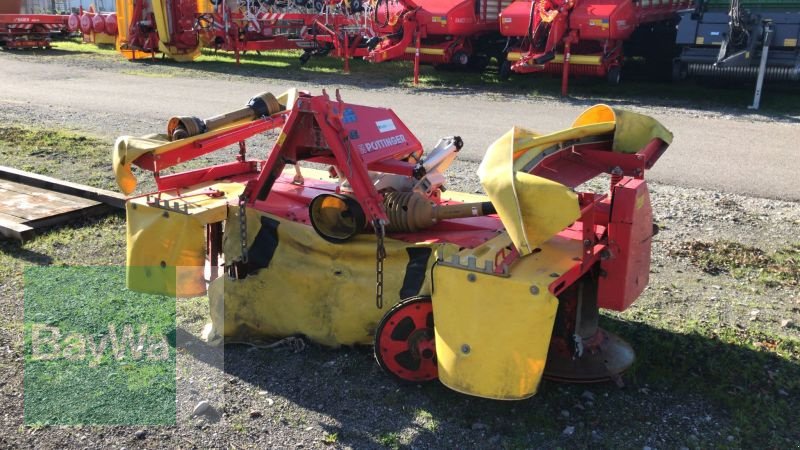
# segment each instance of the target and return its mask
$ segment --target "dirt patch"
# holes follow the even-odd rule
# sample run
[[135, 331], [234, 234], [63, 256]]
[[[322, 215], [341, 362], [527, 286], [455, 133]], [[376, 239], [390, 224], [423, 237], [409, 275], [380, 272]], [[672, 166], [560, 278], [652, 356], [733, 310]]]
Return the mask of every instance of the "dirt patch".
[[105, 141], [85, 135], [63, 131], [46, 129], [26, 128], [18, 126], [0, 126], [0, 143], [8, 147], [12, 147], [19, 154], [60, 156], [64, 154], [71, 155], [86, 155], [98, 157], [98, 148], [104, 148], [108, 145]]
[[771, 287], [783, 285], [788, 286], [796, 286], [800, 281], [800, 243], [793, 244], [770, 254], [758, 248], [735, 242], [723, 241], [705, 242], [692, 241], [682, 243], [670, 251], [670, 255], [689, 258], [693, 264], [705, 272], [714, 275], [729, 273], [735, 278], [757, 281]]
[[107, 140], [80, 133], [63, 130], [12, 125], [0, 126], [0, 165], [5, 165], [41, 174], [83, 183], [106, 189], [115, 189], [114, 175], [110, 168], [111, 143]]

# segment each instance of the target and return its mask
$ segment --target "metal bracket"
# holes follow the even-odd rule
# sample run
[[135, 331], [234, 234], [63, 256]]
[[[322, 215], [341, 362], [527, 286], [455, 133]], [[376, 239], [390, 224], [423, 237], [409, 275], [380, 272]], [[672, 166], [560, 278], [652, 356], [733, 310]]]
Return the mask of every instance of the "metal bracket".
[[442, 255], [438, 255], [437, 262], [438, 264], [443, 266], [450, 267], [501, 277], [510, 277], [510, 271], [508, 266], [504, 264], [499, 268], [502, 270], [496, 270], [495, 265], [492, 260], [485, 260], [483, 267], [478, 267], [478, 259], [472, 255], [467, 256], [463, 262], [460, 255], [456, 254], [451, 256], [449, 261], [446, 261]]
[[173, 201], [171, 204], [169, 199], [162, 200], [159, 196], [155, 196], [151, 197], [148, 193], [146, 199], [148, 206], [167, 210], [185, 214], [189, 214], [189, 204], [185, 202]]
[[748, 109], [758, 110], [760, 106], [760, 101], [766, 69], [768, 54], [774, 32], [772, 21], [764, 21], [764, 31], [762, 52], [755, 91], [752, 105], [748, 106]]

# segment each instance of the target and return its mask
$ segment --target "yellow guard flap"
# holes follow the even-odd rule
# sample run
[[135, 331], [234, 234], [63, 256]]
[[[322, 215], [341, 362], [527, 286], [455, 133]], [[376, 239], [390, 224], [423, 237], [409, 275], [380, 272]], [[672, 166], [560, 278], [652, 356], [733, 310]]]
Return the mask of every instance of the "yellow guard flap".
[[561, 184], [544, 178], [516, 171], [514, 165], [514, 156], [517, 152], [516, 143], [534, 141], [538, 138], [535, 133], [515, 127], [490, 146], [479, 168], [478, 173], [482, 185], [501, 219], [515, 246], [521, 255], [528, 255], [542, 242], [548, 239], [576, 220], [580, 214], [577, 196], [572, 190]]
[[658, 138], [669, 144], [672, 140], [672, 134], [656, 120], [646, 115], [614, 109], [601, 103], [584, 111], [573, 123], [571, 128], [542, 136], [524, 128], [515, 127], [501, 137], [488, 148], [478, 171], [480, 182], [498, 213], [515, 246], [521, 255], [528, 255], [540, 244], [554, 235], [579, 218], [580, 214], [577, 196], [569, 187], [546, 178], [529, 174], [528, 166], [542, 156], [545, 151], [561, 143], [594, 136], [613, 135], [612, 151], [623, 153], [635, 153], [642, 149], [654, 138]]
[[[564, 274], [575, 262], [573, 258], [581, 256], [582, 242], [557, 236], [541, 244], [541, 251], [520, 259], [512, 266], [508, 278], [441, 264], [434, 265], [432, 302], [434, 315], [437, 359], [440, 381], [450, 388], [463, 393], [492, 399], [513, 400], [526, 398], [536, 393], [545, 367], [558, 301], [548, 288], [554, 280], [552, 273]], [[506, 238], [501, 235], [494, 239], [502, 242]], [[471, 251], [465, 250], [461, 255], [467, 255]], [[483, 245], [494, 247], [489, 241]]]
[[672, 142], [673, 134], [655, 119], [646, 115], [613, 108], [604, 104], [598, 104], [586, 110], [573, 122], [572, 127], [576, 127], [605, 122], [611, 122], [615, 124], [613, 145], [612, 150], [621, 153], [635, 153], [642, 149], [654, 138], [658, 138], [668, 144]]

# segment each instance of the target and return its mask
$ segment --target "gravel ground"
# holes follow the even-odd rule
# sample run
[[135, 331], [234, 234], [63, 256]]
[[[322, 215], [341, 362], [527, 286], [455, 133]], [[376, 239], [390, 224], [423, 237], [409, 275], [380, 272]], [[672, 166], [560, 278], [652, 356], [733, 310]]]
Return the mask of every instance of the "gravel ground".
[[[21, 329], [22, 308], [21, 269], [28, 264], [124, 264], [124, 220], [118, 216], [57, 230], [22, 247], [11, 243], [0, 244], [0, 262], [11, 265], [7, 278], [0, 281], [0, 416], [0, 447], [7, 448], [619, 448], [711, 448], [796, 447], [800, 441], [800, 423], [790, 418], [790, 426], [761, 437], [746, 434], [737, 413], [701, 389], [682, 387], [683, 379], [652, 369], [692, 354], [692, 348], [680, 349], [675, 354], [647, 353], [654, 345], [644, 335], [703, 345], [707, 339], [692, 340], [690, 323], [718, 331], [730, 330], [763, 333], [775, 339], [800, 340], [800, 288], [795, 284], [771, 286], [727, 273], [708, 274], [679, 251], [692, 242], [732, 241], [770, 253], [800, 241], [800, 203], [651, 182], [655, 219], [662, 231], [655, 237], [650, 287], [627, 312], [604, 314], [604, 325], [617, 330], [638, 350], [638, 364], [625, 377], [625, 389], [608, 384], [581, 386], [544, 382], [538, 395], [521, 402], [496, 402], [459, 395], [439, 384], [399, 385], [380, 371], [369, 348], [326, 349], [310, 344], [300, 353], [283, 347], [274, 350], [228, 344], [220, 354], [197, 340], [207, 317], [203, 301], [179, 300], [178, 425], [169, 427], [73, 427], [33, 426], [23, 423], [23, 387]], [[4, 103], [0, 109], [2, 123], [26, 123], [48, 128], [68, 128], [93, 134], [108, 141], [120, 134], [141, 134], [160, 129], [164, 122], [83, 110], [29, 109], [25, 105]], [[459, 161], [449, 170], [450, 189], [479, 193], [473, 161]], [[687, 110], [663, 104], [664, 113], [701, 123], [709, 114], [735, 121], [769, 120], [758, 114], [744, 117], [727, 112]], [[796, 387], [765, 384], [781, 402], [789, 402], [789, 411], [800, 409], [800, 390]], [[118, 64], [101, 59], [65, 58], [52, 64], [77, 65], [103, 71], [119, 71]], [[765, 374], [774, 369], [800, 375], [796, 356], [765, 364]], [[208, 413], [192, 418], [191, 411], [201, 399], [212, 405]], [[156, 72], [179, 69], [142, 65], [140, 70]], [[65, 179], [75, 178], [67, 165], [56, 172]], [[589, 184], [588, 189], [603, 190], [603, 180]], [[178, 76], [192, 77], [191, 69], [180, 69]], [[699, 373], [708, 367], [697, 361]], [[111, 183], [110, 174], [99, 183]]]

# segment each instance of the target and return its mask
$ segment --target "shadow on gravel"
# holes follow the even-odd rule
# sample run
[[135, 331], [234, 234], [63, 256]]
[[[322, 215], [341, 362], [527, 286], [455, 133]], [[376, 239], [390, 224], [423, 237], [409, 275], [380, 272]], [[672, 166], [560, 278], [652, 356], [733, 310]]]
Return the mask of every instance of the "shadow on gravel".
[[[572, 385], [543, 381], [538, 395], [524, 401], [504, 402], [481, 399], [459, 394], [436, 382], [424, 385], [401, 385], [379, 369], [369, 348], [345, 348], [338, 350], [309, 346], [304, 353], [294, 354], [226, 346], [225, 372], [272, 394], [284, 398], [306, 410], [330, 417], [337, 423], [324, 431], [337, 434], [337, 444], [356, 448], [397, 447], [428, 448], [504, 448], [569, 446], [607, 448], [654, 446], [673, 448], [683, 446], [782, 447], [800, 440], [796, 412], [800, 405], [800, 350], [795, 342], [778, 342], [747, 333], [734, 345], [736, 336], [680, 334], [652, 327], [644, 323], [626, 322], [604, 317], [602, 325], [626, 338], [637, 351], [638, 361], [624, 377], [627, 387], [620, 389], [612, 384]], [[276, 412], [285, 427], [304, 427], [307, 419]], [[228, 404], [237, 402], [237, 398], [227, 397]], [[774, 353], [789, 354], [785, 359]]]
[[95, 54], [95, 52], [89, 51], [85, 51], [69, 50], [67, 51], [54, 48], [46, 49], [40, 49], [8, 49], [0, 50], [0, 53], [5, 53], [18, 56], [29, 57], [54, 56], [63, 57], [78, 55], [86, 55]]
[[17, 259], [38, 265], [48, 265], [52, 264], [53, 260], [51, 256], [37, 251], [28, 249], [23, 246], [23, 244], [15, 240], [7, 240], [0, 236], [0, 252], [5, 253]]

